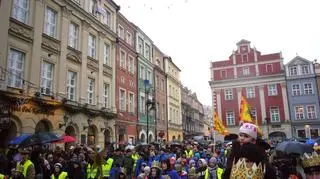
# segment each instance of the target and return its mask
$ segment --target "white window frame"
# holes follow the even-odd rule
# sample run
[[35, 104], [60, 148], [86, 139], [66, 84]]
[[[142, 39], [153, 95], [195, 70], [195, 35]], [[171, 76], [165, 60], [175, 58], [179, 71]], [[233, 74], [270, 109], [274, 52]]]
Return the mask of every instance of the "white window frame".
[[243, 76], [247, 76], [250, 75], [250, 71], [249, 67], [244, 67], [242, 68], [243, 72]]
[[304, 112], [304, 107], [301, 105], [297, 106], [294, 107], [295, 113], [295, 119], [297, 120], [301, 120], [305, 119]]
[[45, 34], [54, 38], [58, 37], [57, 36], [57, 30], [58, 12], [54, 9], [48, 6], [47, 5], [45, 12], [44, 28], [44, 32]]
[[[275, 122], [280, 122], [280, 114], [279, 107], [270, 107], [270, 120], [272, 123]], [[277, 118], [274, 118], [275, 117]]]
[[233, 89], [225, 89], [225, 100], [233, 100]]
[[[248, 56], [247, 54], [244, 54], [240, 57], [242, 57], [242, 64], [244, 62], [248, 62], [249, 61]], [[244, 57], [246, 57], [246, 61], [245, 58]]]
[[92, 58], [95, 58], [96, 56], [96, 36], [90, 33], [89, 32], [88, 41], [88, 56]]
[[[291, 85], [292, 91], [292, 96], [300, 96], [301, 94], [301, 85], [299, 83], [295, 83]], [[299, 88], [294, 88], [297, 87]]]
[[130, 92], [129, 92], [128, 96], [129, 94], [129, 107], [128, 112], [130, 113], [134, 113], [134, 104], [135, 104], [134, 100], [135, 102], [134, 97], [134, 93]]
[[[266, 66], [266, 72], [273, 72], [273, 64], [266, 64], [265, 68]], [[267, 67], [270, 67], [271, 71], [267, 70], [270, 69]]]
[[145, 96], [141, 95], [140, 96], [140, 113], [146, 114], [144, 113], [146, 112], [145, 109], [146, 105], [145, 104], [146, 99]]
[[109, 66], [110, 64], [110, 45], [106, 43], [104, 45], [104, 57], [103, 61], [104, 59], [103, 64], [104, 64]]
[[103, 95], [102, 93], [103, 101], [103, 107], [108, 108], [109, 108], [109, 100], [110, 88], [110, 84], [106, 83], [103, 83]]
[[149, 84], [152, 84], [152, 73], [148, 68], [147, 72], [146, 76], [147, 74], [147, 78], [145, 79], [149, 80]]
[[246, 90], [246, 94], [247, 98], [255, 98], [255, 88], [253, 87], [247, 87]]
[[130, 55], [128, 55], [129, 67], [129, 72], [132, 74], [134, 74], [135, 69], [134, 66], [135, 66], [134, 61], [134, 57], [133, 57]]
[[12, 4], [11, 17], [25, 24], [28, 24], [29, 10], [29, 5], [30, 1], [28, 0], [13, 0]]
[[[119, 110], [122, 111], [126, 111], [126, 90], [121, 88], [119, 90]], [[122, 97], [122, 93], [123, 91], [123, 95]]]
[[304, 88], [304, 94], [307, 95], [312, 95], [314, 92], [313, 88], [313, 84], [310, 82], [306, 83], [303, 84]]
[[125, 34], [124, 33], [125, 31], [123, 27], [119, 24], [118, 27], [118, 36], [122, 39], [124, 40], [125, 38]]
[[103, 17], [103, 23], [109, 27], [111, 26], [111, 12], [105, 8], [106, 13], [105, 14]]
[[53, 87], [54, 69], [54, 65], [51, 63], [44, 61], [41, 64], [41, 69], [40, 90], [41, 94], [48, 95], [52, 95]]
[[[67, 84], [67, 94], [68, 100], [75, 101], [76, 101], [76, 95], [77, 97], [76, 93], [77, 77], [77, 73], [73, 71], [68, 71]], [[72, 75], [74, 75], [73, 77], [72, 79]], [[72, 93], [73, 90], [73, 95]]]
[[95, 16], [96, 16], [97, 8], [97, 2], [94, 0], [89, 0], [89, 4], [87, 5], [89, 5], [88, 9], [89, 13]]
[[251, 115], [254, 120], [253, 122], [255, 122], [257, 119], [257, 112], [256, 108], [252, 108], [250, 109]]
[[95, 104], [95, 79], [91, 78], [88, 78], [88, 87], [87, 92], [88, 94], [87, 99], [88, 97], [87, 102], [88, 104], [93, 105]]
[[[315, 105], [306, 105], [306, 107], [307, 115], [308, 119], [316, 119], [317, 118], [316, 107]], [[309, 111], [309, 107], [313, 107], [313, 111]]]
[[225, 70], [221, 70], [220, 73], [220, 77], [222, 78], [226, 78], [227, 76], [227, 71]]
[[141, 65], [140, 66], [140, 77], [141, 79], [145, 79], [145, 67]]
[[310, 74], [310, 66], [308, 65], [302, 65], [301, 68], [301, 74], [303, 75]]
[[25, 59], [26, 55], [24, 52], [11, 48], [10, 49], [8, 55], [8, 78], [7, 85], [10, 87], [22, 89], [23, 88], [24, 70]]
[[277, 88], [277, 84], [270, 84], [266, 87], [268, 87], [268, 96], [277, 96], [278, 94]]
[[151, 60], [150, 56], [151, 52], [151, 48], [150, 45], [146, 43], [145, 46], [145, 58], [147, 58], [150, 62]]
[[128, 30], [126, 33], [126, 42], [130, 45], [132, 45], [132, 35]]
[[79, 30], [79, 26], [75, 23], [71, 22], [69, 25], [69, 37], [68, 46], [69, 46], [77, 50], [78, 50], [78, 44]]
[[120, 59], [119, 63], [120, 67], [125, 69], [126, 67], [126, 52], [124, 50], [120, 49], [120, 50], [119, 54], [120, 52], [119, 57], [120, 58], [119, 61]]
[[235, 119], [234, 112], [233, 111], [229, 111], [227, 112], [226, 113], [226, 122], [227, 126], [234, 126], [235, 124]]
[[296, 66], [293, 66], [289, 67], [289, 75], [292, 76], [297, 76], [298, 74], [298, 67]]
[[138, 38], [138, 52], [142, 55], [144, 55], [144, 42], [143, 38], [139, 37]]

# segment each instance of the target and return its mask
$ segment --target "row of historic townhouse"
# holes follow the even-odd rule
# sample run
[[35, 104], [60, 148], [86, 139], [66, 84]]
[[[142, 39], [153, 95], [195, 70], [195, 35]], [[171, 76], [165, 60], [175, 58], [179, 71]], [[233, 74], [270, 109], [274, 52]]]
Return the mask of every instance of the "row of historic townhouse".
[[293, 59], [284, 65], [281, 53], [268, 54], [263, 55], [255, 48], [250, 48], [250, 42], [242, 39], [237, 45], [237, 50], [232, 53], [228, 60], [224, 61], [211, 62], [211, 81], [209, 82], [212, 90], [213, 102], [213, 107], [218, 113], [223, 122], [232, 133], [236, 133], [237, 127], [239, 123], [239, 109], [242, 95], [246, 98], [250, 106], [252, 117], [258, 121], [266, 136], [276, 140], [288, 137], [317, 138], [320, 134], [320, 124], [319, 101], [316, 76], [314, 63], [298, 56]]
[[129, 142], [133, 143], [151, 141], [158, 139], [165, 140], [183, 139], [181, 112], [180, 77], [180, 70], [169, 57], [160, 51], [143, 31], [128, 20], [119, 12], [120, 8], [116, 3], [111, 0], [10, 0], [1, 2], [0, 8], [2, 25], [0, 29], [0, 56], [1, 76], [0, 85], [2, 114], [8, 109], [10, 118], [1, 118], [0, 135], [4, 134], [6, 138], [3, 145], [6, 146], [10, 138], [23, 133], [30, 133], [48, 131], [75, 136], [80, 143], [107, 145], [112, 142], [121, 143]]

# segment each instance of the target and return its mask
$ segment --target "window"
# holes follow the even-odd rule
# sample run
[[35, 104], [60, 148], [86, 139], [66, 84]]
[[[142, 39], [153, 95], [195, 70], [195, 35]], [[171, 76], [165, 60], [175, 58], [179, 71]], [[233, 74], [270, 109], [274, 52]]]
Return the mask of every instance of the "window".
[[110, 85], [106, 83], [104, 83], [103, 86], [103, 96], [102, 94], [103, 98], [103, 107], [108, 108], [109, 108], [109, 93]]
[[246, 55], [242, 55], [242, 62], [248, 62], [248, 56]]
[[144, 96], [140, 96], [140, 112], [144, 114], [145, 112], [145, 97]]
[[243, 75], [245, 76], [250, 75], [250, 72], [249, 67], [243, 67]]
[[79, 29], [78, 25], [74, 23], [70, 23], [69, 26], [69, 43], [68, 45], [73, 48], [76, 49], [78, 49], [78, 37]]
[[248, 87], [247, 86], [246, 91], [247, 98], [255, 98], [255, 94], [254, 87]]
[[104, 24], [105, 24], [110, 27], [111, 21], [111, 15], [110, 10], [109, 12], [106, 8], [105, 10], [105, 13], [103, 17], [103, 20]]
[[300, 88], [300, 84], [292, 84], [292, 95], [295, 96], [299, 96], [301, 93]]
[[122, 50], [120, 50], [120, 67], [125, 68], [126, 66], [126, 53]]
[[165, 85], [164, 79], [161, 79], [161, 89], [164, 90], [164, 83]]
[[295, 116], [296, 120], [299, 120], [304, 119], [304, 111], [303, 106], [295, 106]]
[[133, 74], [134, 74], [134, 58], [131, 56], [127, 57], [129, 58], [129, 72]]
[[280, 122], [279, 108], [277, 107], [271, 107], [270, 110], [271, 122]]
[[310, 73], [309, 66], [310, 65], [305, 65], [301, 66], [301, 73], [302, 75], [309, 74]]
[[88, 104], [94, 105], [94, 96], [95, 84], [95, 80], [91, 78], [88, 78]]
[[226, 116], [226, 120], [227, 126], [235, 125], [235, 121], [234, 112], [227, 112]]
[[171, 107], [170, 108], [170, 116], [169, 114], [170, 117], [169, 122], [173, 122], [173, 111]]
[[42, 94], [49, 95], [51, 94], [53, 85], [53, 64], [45, 62], [43, 62], [41, 68], [41, 74], [40, 87], [40, 91]]
[[251, 108], [253, 109], [250, 109], [251, 115], [254, 120], [253, 122], [255, 122], [257, 119], [257, 112], [255, 108]]
[[296, 76], [297, 74], [297, 66], [293, 66], [289, 68], [289, 72], [290, 76]]
[[9, 52], [8, 63], [8, 86], [18, 88], [22, 88], [23, 86], [24, 68], [25, 58], [25, 54], [22, 52], [12, 49], [11, 48]]
[[141, 79], [145, 79], [145, 73], [144, 66], [140, 66], [140, 77]]
[[140, 54], [143, 55], [144, 55], [144, 42], [142, 38], [140, 36], [138, 39], [138, 49]]
[[44, 29], [44, 33], [52, 37], [56, 37], [57, 21], [57, 12], [51, 8], [47, 6], [45, 16]]
[[277, 94], [277, 85], [275, 84], [271, 84], [269, 85], [268, 86], [268, 96], [276, 96]]
[[313, 88], [312, 83], [304, 83], [304, 94], [307, 95], [313, 94]]
[[152, 78], [151, 71], [149, 69], [147, 72], [147, 80], [149, 80], [149, 84], [152, 84]]
[[122, 39], [124, 40], [124, 28], [120, 25], [118, 25], [118, 36]]
[[164, 120], [165, 120], [165, 111], [166, 107], [165, 109], [165, 104], [162, 104], [161, 115], [162, 115], [161, 119]]
[[308, 119], [316, 119], [317, 117], [315, 107], [314, 105], [308, 105], [306, 106], [307, 110], [307, 115]]
[[120, 105], [120, 111], [126, 111], [126, 94], [125, 90], [121, 89], [120, 90], [120, 95], [119, 93], [120, 97], [119, 95], [120, 101], [119, 107]]
[[130, 45], [132, 45], [132, 37], [131, 33], [127, 31], [126, 36], [126, 42]]
[[312, 139], [317, 138], [319, 137], [319, 133], [318, 129], [310, 129], [310, 135]]
[[12, 11], [11, 17], [17, 20], [26, 24], [28, 23], [29, 9], [29, 0], [13, 0], [12, 9], [11, 13]]
[[145, 57], [149, 60], [151, 60], [150, 55], [150, 46], [147, 44], [145, 44]]
[[232, 89], [226, 89], [225, 92], [225, 100], [233, 100], [233, 93]]
[[88, 56], [94, 58], [95, 58], [96, 54], [96, 37], [94, 35], [90, 34], [89, 33], [88, 42]]
[[225, 70], [221, 70], [220, 73], [220, 77], [222, 78], [226, 78], [226, 71]]
[[91, 14], [96, 15], [96, 7], [97, 9], [96, 5], [97, 7], [96, 0], [89, 0], [89, 11]]
[[156, 74], [155, 83], [155, 87], [158, 88], [160, 87], [159, 82], [160, 84], [159, 78], [158, 74], [157, 76]]
[[110, 46], [108, 44], [104, 44], [104, 59], [103, 64], [108, 65], [110, 65], [110, 56], [109, 58], [110, 52]]
[[69, 100], [76, 101], [76, 81], [77, 75], [76, 73], [72, 71], [68, 71], [67, 87], [67, 95]]
[[134, 113], [134, 94], [133, 93], [129, 93], [129, 111], [130, 113]]
[[172, 96], [172, 92], [171, 85], [169, 85], [169, 96]]
[[159, 102], [157, 102], [156, 105], [156, 119], [159, 120], [160, 118], [160, 108], [159, 110], [160, 106]]
[[266, 64], [266, 72], [273, 72], [273, 64]]
[[300, 129], [298, 130], [297, 131], [299, 139], [300, 138], [306, 138], [306, 134], [305, 129]]

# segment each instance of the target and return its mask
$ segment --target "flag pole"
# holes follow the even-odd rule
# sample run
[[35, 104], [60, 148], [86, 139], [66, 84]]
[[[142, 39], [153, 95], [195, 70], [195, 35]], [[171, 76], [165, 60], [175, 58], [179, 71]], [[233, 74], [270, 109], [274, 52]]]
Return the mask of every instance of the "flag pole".
[[215, 153], [216, 139], [215, 129], [213, 129], [213, 136], [214, 142], [213, 151], [211, 152]]

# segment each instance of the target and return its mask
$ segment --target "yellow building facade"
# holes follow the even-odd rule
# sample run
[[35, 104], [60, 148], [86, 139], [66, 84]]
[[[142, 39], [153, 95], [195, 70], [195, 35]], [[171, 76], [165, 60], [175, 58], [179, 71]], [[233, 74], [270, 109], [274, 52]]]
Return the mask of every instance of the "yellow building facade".
[[119, 8], [113, 1], [107, 0], [96, 1], [78, 0], [15, 0], [6, 0], [1, 2], [0, 10], [1, 14], [0, 41], [0, 106], [6, 106], [10, 112], [10, 124], [6, 126], [1, 124], [0, 135], [6, 137], [2, 147], [6, 147], [10, 139], [23, 133], [50, 132], [70, 135], [76, 137], [76, 142], [103, 146], [108, 142], [115, 141], [114, 124], [114, 119], [116, 111], [115, 104], [115, 59], [116, 29], [116, 19]]
[[171, 58], [172, 57], [164, 57], [165, 66], [165, 70], [167, 77], [167, 102], [168, 124], [168, 141], [182, 141], [183, 139], [182, 121], [181, 110], [181, 102], [180, 75], [180, 71], [181, 71], [174, 63]]

